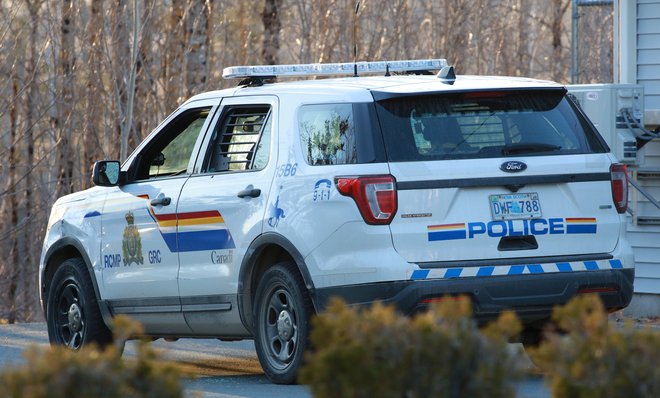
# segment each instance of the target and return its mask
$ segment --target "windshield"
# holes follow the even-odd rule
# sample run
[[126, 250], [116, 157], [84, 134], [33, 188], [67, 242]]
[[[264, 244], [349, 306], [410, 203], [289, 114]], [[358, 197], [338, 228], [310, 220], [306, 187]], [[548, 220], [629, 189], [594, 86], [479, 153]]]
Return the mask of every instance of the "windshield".
[[586, 120], [575, 112], [573, 107], [564, 96], [564, 90], [541, 90], [531, 91], [509, 90], [511, 91], [471, 92], [397, 97], [379, 101], [377, 108], [387, 150], [389, 161], [411, 161], [519, 156], [531, 156], [590, 153], [607, 151]]

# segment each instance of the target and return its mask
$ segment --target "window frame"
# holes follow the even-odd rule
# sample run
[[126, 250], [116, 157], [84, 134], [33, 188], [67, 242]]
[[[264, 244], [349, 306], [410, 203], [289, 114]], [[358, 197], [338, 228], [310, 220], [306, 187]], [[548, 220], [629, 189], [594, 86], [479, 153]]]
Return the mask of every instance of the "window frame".
[[[134, 151], [122, 165], [122, 172], [126, 172], [126, 183], [149, 181], [156, 181], [165, 179], [185, 177], [190, 175], [199, 151], [201, 141], [205, 135], [214, 114], [216, 99], [193, 104], [188, 107], [181, 107], [174, 112], [159, 125]], [[144, 168], [149, 169], [144, 163], [156, 149], [162, 145], [163, 141], [167, 142], [161, 149], [167, 147], [172, 141], [186, 130], [194, 121], [187, 122], [184, 127], [177, 132], [182, 121], [202, 112], [207, 112], [204, 123], [201, 127], [190, 154], [185, 173], [172, 175], [166, 175], [159, 177], [151, 177], [143, 178]]]
[[[269, 141], [268, 152], [270, 152], [270, 146], [272, 142], [273, 118], [273, 106], [269, 104], [254, 103], [256, 104], [246, 104], [228, 105], [224, 107], [218, 121], [214, 124], [214, 128], [209, 130], [210, 137], [207, 143], [200, 173], [205, 174], [225, 173], [258, 171], [267, 167], [269, 160], [260, 168], [253, 168], [255, 158], [263, 139], [265, 130], [268, 126], [271, 129], [267, 135]], [[256, 135], [256, 141], [243, 143], [237, 142], [220, 143], [223, 145], [244, 145], [253, 144], [253, 148], [246, 157], [249, 158], [245, 169], [237, 169], [217, 170], [209, 171], [210, 162], [216, 148], [216, 139], [222, 139], [226, 132], [228, 126], [229, 118], [242, 116], [234, 112], [241, 109], [250, 110], [261, 110], [267, 107], [266, 113], [260, 112], [256, 115], [263, 113], [264, 117], [261, 127], [258, 133], [244, 135]], [[231, 134], [235, 137], [242, 134]], [[232, 152], [235, 153], [245, 153], [242, 151]], [[243, 161], [228, 161], [237, 163]], [[233, 153], [228, 150], [227, 154]], [[238, 125], [231, 125], [235, 127]]]
[[[258, 96], [232, 96], [223, 98], [213, 116], [202, 140], [200, 145], [201, 147], [194, 164], [192, 172], [193, 175], [225, 175], [234, 173], [257, 172], [261, 172], [270, 168], [277, 161], [277, 152], [279, 117], [279, 100], [277, 96], [271, 95], [260, 95]], [[215, 129], [218, 124], [223, 123], [227, 110], [238, 106], [256, 107], [261, 106], [270, 107], [270, 122], [271, 128], [268, 155], [268, 159], [263, 168], [247, 170], [209, 172], [205, 171], [208, 160], [210, 148]]]

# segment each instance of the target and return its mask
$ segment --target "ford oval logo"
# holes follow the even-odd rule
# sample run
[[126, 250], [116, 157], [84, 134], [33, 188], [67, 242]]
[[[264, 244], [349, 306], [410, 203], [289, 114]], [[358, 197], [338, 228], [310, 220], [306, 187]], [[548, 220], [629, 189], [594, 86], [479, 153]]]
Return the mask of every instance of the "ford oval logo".
[[527, 166], [524, 162], [518, 161], [508, 161], [501, 164], [500, 169], [505, 172], [512, 173], [521, 172], [525, 170], [526, 170]]

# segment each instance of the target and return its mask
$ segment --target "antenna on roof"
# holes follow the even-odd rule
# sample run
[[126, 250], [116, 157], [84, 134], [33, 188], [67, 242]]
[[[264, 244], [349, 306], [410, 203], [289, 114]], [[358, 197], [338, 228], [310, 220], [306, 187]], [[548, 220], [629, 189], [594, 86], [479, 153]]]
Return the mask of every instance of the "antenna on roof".
[[353, 25], [353, 32], [354, 66], [354, 77], [358, 77], [357, 58], [357, 16], [359, 11], [360, 3], [361, 2], [357, 1], [356, 4]]
[[453, 66], [448, 66], [449, 65], [442, 67], [442, 68], [436, 76], [444, 83], [446, 84], [453, 85], [456, 80], [456, 77], [455, 72]]

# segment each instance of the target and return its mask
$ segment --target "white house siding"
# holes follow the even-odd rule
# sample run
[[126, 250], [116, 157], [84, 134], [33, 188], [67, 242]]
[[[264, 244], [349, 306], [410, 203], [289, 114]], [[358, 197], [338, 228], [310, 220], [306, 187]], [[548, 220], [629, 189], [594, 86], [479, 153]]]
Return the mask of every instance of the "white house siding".
[[645, 95], [646, 123], [649, 125], [660, 126], [660, 0], [637, 0], [637, 83], [644, 85]]
[[[633, 188], [631, 187], [629, 204], [636, 217], [629, 217], [628, 237], [634, 251], [636, 267], [635, 292], [660, 294], [660, 225], [645, 224], [643, 220], [650, 220], [656, 224], [660, 222], [660, 211], [647, 199]], [[646, 145], [642, 150], [644, 162], [635, 175], [637, 180], [652, 197], [660, 202], [660, 140], [654, 140]]]
[[[618, 0], [623, 2], [636, 1], [636, 82], [644, 86], [645, 104], [645, 125], [650, 129], [660, 125], [660, 0]], [[638, 192], [631, 188], [630, 206], [636, 215], [629, 218], [628, 237], [634, 249], [636, 266], [635, 292], [660, 295], [660, 225], [653, 225], [654, 220], [660, 224], [660, 211]], [[660, 140], [656, 139], [645, 146], [641, 151], [644, 159], [637, 174], [637, 180], [656, 200], [660, 201]], [[649, 220], [645, 225], [641, 222], [636, 222], [639, 218]], [[621, 56], [626, 56], [624, 51]]]

